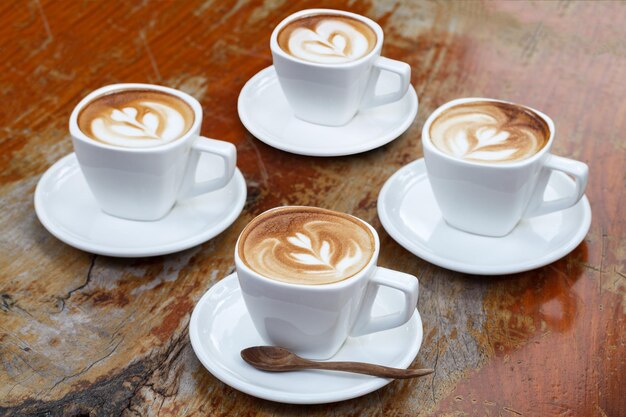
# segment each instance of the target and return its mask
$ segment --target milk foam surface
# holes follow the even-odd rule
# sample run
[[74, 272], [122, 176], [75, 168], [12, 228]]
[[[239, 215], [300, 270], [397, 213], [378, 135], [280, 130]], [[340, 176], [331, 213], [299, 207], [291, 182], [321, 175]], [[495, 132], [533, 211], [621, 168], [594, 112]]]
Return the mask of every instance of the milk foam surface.
[[364, 23], [358, 20], [344, 16], [328, 14], [329, 15], [320, 14], [301, 18], [287, 24], [278, 35], [278, 43], [284, 51], [297, 58], [307, 61], [324, 64], [335, 64], [344, 63], [356, 60], [368, 54], [374, 47], [376, 43], [376, 35], [372, 29]]
[[443, 111], [433, 122], [430, 127], [430, 135], [431, 141], [440, 151], [460, 159], [479, 162], [492, 163], [513, 162], [531, 157], [544, 147], [549, 138], [549, 129], [545, 121], [538, 115], [524, 107], [508, 103], [483, 101], [458, 104]]
[[153, 147], [169, 143], [181, 137], [188, 132], [192, 125], [194, 120], [193, 110], [186, 102], [170, 94], [153, 90], [121, 90], [99, 97], [88, 103], [78, 116], [79, 128], [88, 136], [98, 141], [116, 146], [137, 148], [142, 147]]
[[322, 209], [309, 207], [287, 207], [266, 212], [254, 219], [242, 232], [238, 248], [239, 256], [246, 265], [263, 276], [280, 281], [298, 284], [327, 284], [343, 280], [356, 274], [368, 264], [374, 252], [374, 239], [367, 227], [358, 220], [344, 214]]

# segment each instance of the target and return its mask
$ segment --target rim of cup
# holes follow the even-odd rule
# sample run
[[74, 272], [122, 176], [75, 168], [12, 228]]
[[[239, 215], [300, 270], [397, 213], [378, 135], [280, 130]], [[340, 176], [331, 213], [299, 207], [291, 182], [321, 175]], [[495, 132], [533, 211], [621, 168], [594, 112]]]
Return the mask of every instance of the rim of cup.
[[[296, 12], [286, 17], [276, 26], [272, 32], [270, 40], [270, 46], [273, 52], [290, 61], [315, 67], [326, 68], [348, 68], [356, 66], [380, 52], [384, 38], [384, 34], [381, 26], [370, 18], [354, 13], [336, 9], [314, 8], [316, 9], [307, 9]], [[368, 54], [353, 61], [342, 63], [335, 63], [331, 64], [317, 63], [296, 58], [283, 51], [278, 42], [278, 35], [284, 26], [297, 19], [306, 16], [316, 14], [328, 14], [351, 17], [364, 23], [370, 27], [376, 33], [376, 44]]]
[[[374, 228], [367, 222], [353, 215], [341, 212], [341, 213], [351, 217], [367, 227], [374, 238], [374, 250], [370, 259], [364, 267], [354, 275], [339, 281], [325, 284], [306, 284], [290, 283], [274, 279], [261, 274], [248, 267], [239, 256], [239, 250], [240, 240], [243, 233], [243, 229], [237, 240], [235, 246], [235, 260], [236, 270], [243, 270], [249, 275], [264, 282], [286, 288], [298, 288], [311, 291], [325, 291], [341, 289], [352, 285], [364, 277], [366, 273], [372, 266], [376, 266], [380, 249], [380, 243], [378, 234]], [[312, 206], [288, 205], [271, 208], [261, 213], [253, 218], [248, 225], [258, 217], [276, 210], [288, 208], [320, 208]]]
[[[543, 157], [551, 148], [556, 133], [554, 123], [551, 118], [542, 112], [528, 106], [505, 100], [479, 97], [468, 97], [464, 98], [460, 98], [449, 101], [440, 106], [430, 114], [423, 126], [421, 138], [423, 147], [452, 163], [469, 166], [475, 166], [490, 169], [502, 169], [518, 167], [530, 164]], [[478, 101], [484, 101], [506, 103], [521, 107], [529, 110], [541, 117], [547, 124], [549, 131], [549, 137], [547, 143], [535, 154], [527, 158], [517, 161], [511, 162], [485, 163], [465, 160], [457, 158], [447, 154], [435, 147], [430, 139], [430, 127], [435, 118], [444, 111], [455, 105], [465, 103], [476, 102]]]
[[[190, 138], [197, 135], [201, 124], [203, 111], [201, 105], [195, 98], [188, 94], [176, 89], [159, 85], [140, 83], [117, 83], [101, 87], [93, 91], [86, 96], [74, 107], [69, 120], [69, 129], [72, 137], [97, 147], [110, 150], [131, 153], [155, 153], [164, 152], [182, 145]], [[80, 112], [88, 103], [101, 96], [114, 92], [135, 89], [149, 90], [164, 92], [175, 96], [186, 102], [192, 108], [194, 115], [194, 121], [188, 131], [181, 137], [168, 143], [158, 146], [143, 148], [123, 147], [111, 145], [93, 139], [82, 132], [78, 125], [78, 116]]]

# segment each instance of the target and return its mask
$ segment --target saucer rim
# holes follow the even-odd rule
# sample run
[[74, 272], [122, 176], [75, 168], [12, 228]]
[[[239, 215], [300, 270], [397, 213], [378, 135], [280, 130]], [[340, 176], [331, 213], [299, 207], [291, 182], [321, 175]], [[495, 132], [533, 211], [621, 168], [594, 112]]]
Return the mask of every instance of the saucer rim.
[[[91, 242], [69, 235], [63, 231], [63, 227], [56, 224], [54, 218], [46, 208], [44, 193], [50, 188], [52, 178], [61, 168], [74, 166], [77, 170], [78, 175], [82, 175], [75, 153], [71, 152], [58, 160], [48, 168], [38, 181], [34, 195], [35, 212], [40, 222], [49, 233], [64, 243], [77, 249], [97, 255], [125, 258], [146, 257], [165, 255], [182, 251], [203, 243], [217, 236], [234, 223], [243, 210], [247, 195], [247, 190], [244, 177], [237, 166], [233, 178], [225, 187], [234, 187], [239, 195], [228, 214], [219, 223], [203, 232], [181, 240], [162, 245], [132, 249], [126, 248], [122, 249]], [[134, 221], [119, 218], [120, 221], [134, 222]]]
[[[206, 303], [213, 291], [218, 291], [224, 286], [232, 285], [231, 291], [240, 291], [237, 272], [233, 272], [212, 285], [202, 296], [195, 305], [190, 319], [188, 331], [193, 351], [197, 358], [204, 367], [208, 371], [216, 378], [227, 385], [244, 393], [262, 399], [289, 404], [323, 404], [347, 400], [359, 397], [375, 391], [392, 382], [393, 379], [374, 377], [363, 382], [352, 385], [349, 389], [320, 394], [295, 394], [262, 387], [244, 381], [230, 374], [228, 369], [221, 365], [218, 360], [213, 358], [202, 348], [201, 337], [198, 324], [200, 307]], [[417, 307], [410, 321], [415, 320], [417, 331], [401, 361], [392, 365], [399, 368], [408, 368], [418, 355], [424, 338], [423, 324]]]
[[[424, 158], [420, 158], [403, 166], [388, 178], [379, 193], [377, 204], [378, 216], [384, 229], [394, 241], [416, 256], [428, 262], [443, 268], [458, 272], [475, 275], [487, 275], [491, 276], [513, 274], [533, 270], [545, 266], [562, 258], [575, 249], [584, 239], [590, 228], [592, 217], [591, 206], [585, 194], [580, 201], [572, 207], [579, 207], [583, 218], [579, 228], [570, 238], [567, 244], [558, 247], [539, 258], [534, 260], [505, 265], [478, 265], [448, 259], [439, 255], [433, 254], [421, 248], [426, 248], [425, 244], [413, 242], [405, 236], [394, 220], [390, 209], [386, 207], [385, 200], [393, 187], [405, 173], [414, 170], [420, 170], [419, 175], [426, 178], [418, 181], [429, 181], [425, 167]], [[557, 172], [568, 180], [573, 182], [573, 180], [563, 173]], [[502, 237], [492, 239], [507, 239], [508, 235]]]
[[[349, 147], [328, 149], [322, 150], [309, 147], [301, 147], [285, 144], [278, 138], [274, 135], [266, 135], [263, 129], [255, 129], [256, 126], [243, 103], [245, 94], [259, 78], [266, 76], [276, 78], [275, 66], [271, 65], [254, 74], [245, 84], [241, 90], [238, 97], [237, 106], [238, 115], [241, 122], [250, 134], [267, 145], [280, 150], [294, 154], [306, 156], [319, 157], [333, 157], [355, 155], [379, 148], [393, 141], [398, 138], [407, 131], [415, 120], [419, 109], [419, 99], [415, 89], [411, 83], [407, 92], [400, 100], [404, 100], [408, 94], [410, 97], [410, 110], [406, 113], [407, 117], [392, 130], [383, 135], [380, 135], [368, 142]], [[338, 126], [333, 129], [340, 129], [344, 126]], [[303, 120], [302, 123], [308, 123]], [[375, 107], [370, 110], [377, 109]]]

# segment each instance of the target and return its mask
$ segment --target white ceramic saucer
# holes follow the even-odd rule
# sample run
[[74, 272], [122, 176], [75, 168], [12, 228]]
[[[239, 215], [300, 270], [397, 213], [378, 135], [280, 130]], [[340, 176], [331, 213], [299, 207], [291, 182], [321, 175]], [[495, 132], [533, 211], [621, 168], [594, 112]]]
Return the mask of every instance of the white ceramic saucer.
[[[189, 331], [192, 346], [199, 360], [218, 379], [236, 389], [253, 396], [274, 401], [296, 404], [314, 404], [340, 401], [367, 394], [391, 382], [387, 379], [349, 373], [313, 370], [279, 373], [264, 372], [256, 369], [244, 362], [240, 356], [240, 351], [249, 346], [266, 345], [254, 327], [243, 300], [235, 272], [217, 283], [204, 294], [194, 309], [191, 317]], [[416, 310], [410, 322], [397, 328], [356, 338], [349, 338], [341, 349], [331, 360], [363, 361], [401, 368], [408, 368], [418, 353], [423, 337], [421, 317]], [[402, 293], [382, 286], [374, 308], [374, 314], [385, 314], [393, 311], [394, 306], [402, 305]]]
[[[121, 257], [141, 257], [161, 255], [180, 251], [207, 241], [220, 233], [233, 223], [242, 210], [246, 197], [246, 187], [244, 178], [238, 168], [230, 183], [222, 189], [176, 204], [170, 213], [158, 221], [133, 221], [110, 216], [100, 209], [91, 193], [83, 176], [74, 152], [59, 160], [44, 173], [36, 188], [34, 202], [37, 216], [46, 229], [56, 237], [69, 245], [88, 252], [103, 255]], [[201, 159], [196, 176], [200, 179], [213, 177], [213, 167], [220, 165], [208, 163]], [[200, 158], [211, 158], [212, 156], [203, 154]]]
[[[379, 194], [378, 203], [378, 214], [384, 228], [400, 245], [419, 257], [441, 267], [470, 274], [493, 275], [516, 273], [541, 267], [559, 259], [573, 250], [585, 237], [590, 227], [591, 211], [586, 195], [574, 206], [565, 210], [521, 221], [508, 236], [497, 238], [475, 235], [461, 231], [450, 226], [443, 220], [428, 179], [423, 158], [403, 167], [389, 178]], [[557, 172], [552, 175], [546, 190], [545, 199], [552, 199], [569, 195], [574, 191], [574, 181], [563, 173]]]
[[[418, 109], [418, 97], [412, 85], [403, 98], [393, 103], [361, 111], [346, 125], [338, 127], [331, 127], [314, 124], [297, 119], [294, 115], [281, 89], [274, 67], [270, 66], [258, 73], [247, 82], [239, 95], [238, 104], [239, 117], [246, 128], [257, 138], [270, 146], [289, 152], [302, 155], [329, 157], [356, 154], [377, 148], [390, 142], [406, 131], [414, 120]], [[398, 81], [393, 74], [382, 71], [377, 89], [379, 92], [392, 91]]]

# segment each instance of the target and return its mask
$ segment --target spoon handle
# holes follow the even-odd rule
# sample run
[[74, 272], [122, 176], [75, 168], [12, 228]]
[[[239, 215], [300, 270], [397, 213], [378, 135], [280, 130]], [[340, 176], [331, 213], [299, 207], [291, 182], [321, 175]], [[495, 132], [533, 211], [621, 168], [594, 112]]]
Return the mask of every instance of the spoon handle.
[[380, 377], [386, 378], [401, 379], [420, 377], [433, 373], [434, 369], [398, 369], [379, 365], [356, 362], [319, 362], [307, 361], [307, 368], [341, 371], [357, 373]]

